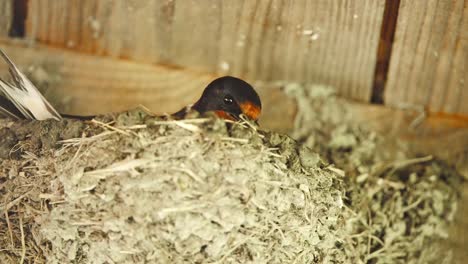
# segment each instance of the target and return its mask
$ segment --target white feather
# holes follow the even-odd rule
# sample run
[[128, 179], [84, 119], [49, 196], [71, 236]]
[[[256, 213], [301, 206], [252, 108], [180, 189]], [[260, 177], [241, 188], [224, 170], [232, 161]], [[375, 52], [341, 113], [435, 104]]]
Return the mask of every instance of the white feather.
[[0, 89], [5, 95], [27, 119], [43, 120], [50, 119], [60, 120], [61, 116], [42, 95], [34, 85], [24, 74], [20, 72], [18, 68], [8, 57], [4, 52], [0, 50], [0, 54], [10, 66], [10, 72], [13, 78], [15, 85], [6, 82], [0, 79]]

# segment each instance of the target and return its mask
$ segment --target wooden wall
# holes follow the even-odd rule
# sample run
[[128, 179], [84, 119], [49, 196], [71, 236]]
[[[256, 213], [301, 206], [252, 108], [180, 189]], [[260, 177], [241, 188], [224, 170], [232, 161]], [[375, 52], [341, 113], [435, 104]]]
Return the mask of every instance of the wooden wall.
[[30, 2], [28, 11], [27, 36], [40, 42], [104, 56], [127, 58], [138, 61], [184, 67], [197, 71], [240, 76], [248, 79], [265, 81], [288, 80], [314, 82], [332, 85], [338, 88], [340, 93], [351, 98], [367, 101], [371, 92], [384, 0], [344, 0], [340, 1], [318, 0], [265, 0], [261, 1], [243, 0], [194, 0], [176, 1], [134, 0], [128, 1], [106, 0], [72, 0], [68, 1], [39, 0]]
[[405, 104], [426, 106], [430, 110], [434, 112], [456, 113], [468, 115], [468, 1], [460, 0], [445, 1], [441, 0], [435, 1], [419, 0], [402, 0], [399, 11], [397, 28], [395, 36], [388, 81], [386, 87], [385, 100], [388, 104], [397, 106]]
[[[76, 79], [86, 76], [93, 78], [74, 82], [73, 89], [61, 88], [77, 101], [94, 100], [90, 97], [103, 96], [104, 105], [93, 105], [83, 110], [78, 102], [72, 112], [98, 112], [122, 109], [110, 107], [131, 105], [140, 101], [157, 112], [169, 112], [197, 96], [208, 80], [218, 75], [229, 74], [242, 77], [251, 82], [269, 83], [282, 80], [331, 85], [337, 88], [341, 95], [364, 102], [369, 102], [376, 88], [376, 65], [383, 62], [377, 58], [379, 44], [384, 43], [382, 24], [389, 0], [147, 0], [69, 0], [65, 1], [45, 0], [17, 0], [27, 3], [25, 37], [42, 45], [105, 58], [113, 58], [115, 62], [96, 59], [82, 70], [73, 69]], [[402, 108], [425, 108], [433, 112], [468, 115], [468, 71], [466, 66], [468, 58], [468, 2], [464, 0], [398, 0], [401, 4], [392, 11], [397, 19], [393, 42], [385, 39], [385, 49], [392, 47], [388, 69], [384, 73], [386, 80], [383, 100], [386, 105]], [[0, 18], [0, 36], [6, 36], [11, 23], [13, 0], [0, 0], [0, 7], [4, 16]], [[83, 63], [65, 59], [70, 69]], [[114, 62], [127, 70], [112, 72]], [[265, 100], [269, 100], [269, 90], [263, 90]], [[88, 93], [92, 86], [94, 94]], [[126, 64], [129, 59], [135, 64]]]

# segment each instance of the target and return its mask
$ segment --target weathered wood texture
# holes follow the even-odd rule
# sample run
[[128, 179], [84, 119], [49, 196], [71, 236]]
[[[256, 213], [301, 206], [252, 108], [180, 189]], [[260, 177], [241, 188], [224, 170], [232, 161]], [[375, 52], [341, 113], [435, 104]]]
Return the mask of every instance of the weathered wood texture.
[[318, 0], [230, 0], [226, 1], [210, 0], [134, 0], [128, 1], [106, 0], [73, 0], [67, 1], [38, 0], [29, 2], [27, 36], [45, 43], [100, 55], [128, 58], [139, 61], [186, 67], [201, 72], [229, 74], [260, 81], [287, 80], [328, 84], [337, 87], [341, 95], [368, 102], [371, 91], [382, 17], [385, 0], [344, 0], [340, 1]]
[[385, 101], [389, 104], [399, 106], [407, 104], [426, 106], [430, 111], [437, 112], [468, 114], [468, 0], [436, 0], [432, 1], [422, 0], [402, 0], [400, 7], [388, 80], [386, 88]]
[[[0, 39], [0, 48], [6, 51], [12, 59], [24, 69], [35, 67], [32, 76], [48, 83], [51, 98], [58, 106], [60, 110], [73, 114], [93, 114], [124, 110], [142, 104], [157, 113], [168, 113], [176, 111], [185, 105], [192, 103], [198, 98], [206, 85], [217, 76], [204, 74], [185, 69], [180, 69], [134, 62], [128, 60], [96, 56], [43, 46], [28, 47], [20, 43]], [[420, 113], [410, 110], [400, 110], [374, 105], [356, 104], [349, 108], [356, 122], [364, 124], [373, 130], [411, 142], [418, 151], [429, 153], [437, 153], [454, 162], [458, 162], [458, 158], [450, 155], [454, 153], [461, 155], [468, 150], [468, 117], [458, 117], [436, 114], [429, 114], [416, 129], [410, 129], [409, 124], [419, 117]], [[277, 86], [252, 82], [260, 94], [264, 107], [261, 119], [262, 126], [285, 131], [292, 128], [297, 108], [295, 102], [287, 98]], [[468, 175], [468, 161], [459, 160], [461, 165], [466, 164], [459, 168]], [[6, 73], [6, 65], [0, 62], [0, 73]]]
[[0, 36], [3, 37], [8, 36], [10, 29], [12, 21], [13, 13], [13, 1], [15, 0], [0, 0]]
[[[31, 75], [33, 80], [45, 83], [48, 88], [45, 96], [63, 113], [85, 115], [121, 111], [142, 105], [157, 113], [172, 113], [197, 100], [208, 83], [217, 76], [202, 74], [188, 70], [184, 70], [133, 62], [128, 60], [94, 56], [70, 51], [42, 46], [29, 48], [17, 42], [5, 41], [0, 46], [23, 70], [34, 68]], [[285, 97], [278, 87], [255, 86], [262, 98], [263, 109], [260, 123], [265, 127], [280, 131], [285, 131], [292, 128], [296, 108], [292, 100]], [[7, 73], [6, 63], [0, 63], [0, 73]], [[291, 122], [279, 122], [278, 120], [291, 120]]]

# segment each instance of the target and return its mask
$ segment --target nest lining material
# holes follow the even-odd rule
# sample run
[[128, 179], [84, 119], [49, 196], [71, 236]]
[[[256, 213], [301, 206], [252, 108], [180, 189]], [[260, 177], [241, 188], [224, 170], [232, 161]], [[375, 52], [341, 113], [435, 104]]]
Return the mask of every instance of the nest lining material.
[[[333, 170], [320, 169], [307, 155], [314, 154], [306, 151], [295, 153], [293, 140], [278, 135], [258, 134], [254, 127], [235, 125], [228, 132], [223, 121], [212, 119], [195, 119], [178, 122], [172, 121], [156, 121], [156, 125], [146, 128], [141, 125], [123, 127], [122, 123], [135, 118], [135, 113], [120, 115], [115, 129], [98, 122], [97, 128], [86, 128], [83, 137], [65, 140], [61, 149], [35, 158], [28, 174], [39, 174], [46, 170], [50, 186], [43, 185], [46, 190], [36, 190], [43, 199], [44, 207], [53, 210], [31, 216], [30, 229], [36, 244], [44, 245], [43, 251], [49, 263], [77, 262], [81, 263], [132, 262], [178, 263], [189, 262], [268, 263], [325, 261], [343, 258], [341, 249], [335, 245], [342, 243], [341, 235], [343, 223], [341, 213], [343, 191], [340, 178]], [[5, 171], [10, 171], [17, 163], [4, 162]], [[279, 150], [266, 143], [271, 141], [277, 142]], [[4, 232], [4, 243], [8, 242], [8, 234]], [[18, 207], [22, 214], [29, 214]]]
[[[453, 181], [457, 175], [429, 157], [409, 160], [402, 151], [390, 156], [381, 148], [382, 137], [346, 122], [345, 105], [327, 88], [319, 87], [309, 90], [297, 85], [288, 85], [286, 91], [297, 99], [300, 107], [294, 135], [299, 142], [281, 134], [260, 132], [247, 123], [227, 128], [223, 120], [198, 118], [178, 122], [147, 118], [137, 110], [86, 124], [78, 121], [51, 122], [0, 122], [1, 154], [11, 158], [1, 160], [0, 172], [0, 207], [4, 217], [0, 219], [0, 263], [34, 262], [63, 263], [343, 263], [437, 263], [449, 260], [450, 255], [440, 251], [434, 239], [446, 237], [446, 228], [456, 209], [456, 195]], [[329, 165], [322, 162], [335, 164], [346, 172]]]
[[314, 85], [306, 86], [294, 84], [285, 84], [285, 92], [296, 100], [299, 106], [298, 116], [292, 136], [298, 140], [300, 144], [316, 151], [326, 162], [330, 162], [345, 171], [346, 205], [345, 214], [347, 233], [351, 234], [351, 241], [344, 247], [348, 255], [354, 255], [359, 259], [359, 263], [452, 263], [451, 251], [443, 247], [444, 241], [448, 236], [448, 229], [456, 213], [459, 196], [457, 187], [463, 182], [463, 177], [449, 165], [430, 156], [414, 157], [407, 145], [394, 139], [377, 134], [355, 123], [350, 111], [349, 102], [336, 96], [336, 91], [330, 87]]

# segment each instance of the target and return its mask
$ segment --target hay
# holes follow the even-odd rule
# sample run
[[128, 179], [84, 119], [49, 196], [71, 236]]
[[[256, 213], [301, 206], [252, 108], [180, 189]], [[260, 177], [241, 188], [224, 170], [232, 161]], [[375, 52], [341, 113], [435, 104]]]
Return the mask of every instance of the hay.
[[299, 85], [285, 86], [286, 91], [298, 100], [299, 110], [294, 137], [297, 141], [281, 134], [259, 131], [249, 123], [232, 124], [210, 117], [199, 117], [178, 121], [151, 118], [138, 111], [103, 117], [93, 122], [22, 122], [0, 121], [0, 154], [2, 158], [0, 170], [0, 263], [16, 263], [20, 262], [51, 263], [333, 263], [411, 263], [450, 260], [433, 241], [446, 237], [446, 227], [450, 222], [456, 209], [456, 194], [454, 186], [459, 175], [431, 157], [408, 158], [402, 145], [391, 151], [382, 137], [355, 125], [346, 115], [346, 105], [329, 89], [321, 87], [308, 90]]

